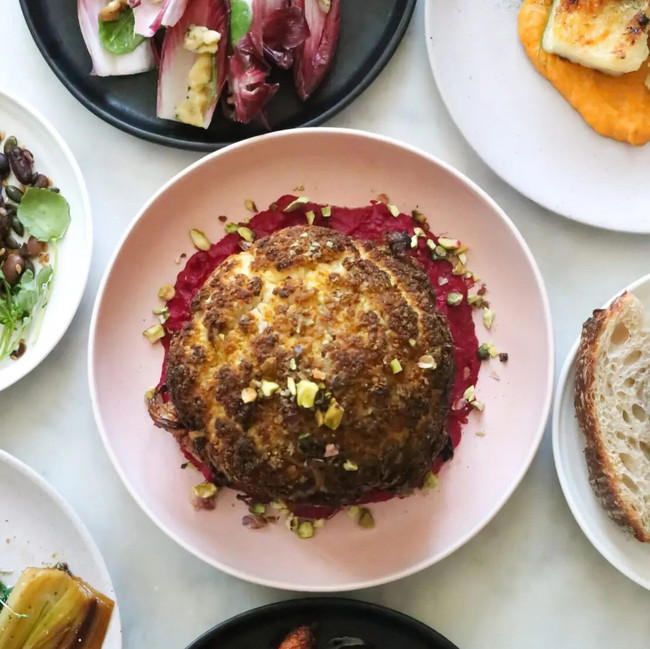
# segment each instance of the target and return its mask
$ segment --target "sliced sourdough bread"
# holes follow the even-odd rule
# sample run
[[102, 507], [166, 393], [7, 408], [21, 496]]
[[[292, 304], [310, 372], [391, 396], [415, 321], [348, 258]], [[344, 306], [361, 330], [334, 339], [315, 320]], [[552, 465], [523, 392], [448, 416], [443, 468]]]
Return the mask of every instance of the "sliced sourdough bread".
[[586, 439], [585, 453], [592, 487], [613, 520], [634, 535], [639, 541], [650, 542], [650, 327], [645, 319], [644, 306], [635, 296], [626, 293], [619, 297], [606, 309], [596, 310], [583, 326], [577, 361], [575, 392], [575, 405], [578, 421]]

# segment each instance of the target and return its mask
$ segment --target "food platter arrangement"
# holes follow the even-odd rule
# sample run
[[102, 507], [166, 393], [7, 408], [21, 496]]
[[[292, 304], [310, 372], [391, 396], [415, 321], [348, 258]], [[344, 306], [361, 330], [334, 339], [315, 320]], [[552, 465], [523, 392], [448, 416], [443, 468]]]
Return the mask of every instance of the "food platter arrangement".
[[[432, 153], [362, 129], [316, 127], [353, 100], [379, 75], [404, 36], [416, 3], [409, 0], [378, 0], [376, 9], [348, 0], [78, 0], [76, 14], [65, 1], [20, 0], [25, 21], [45, 61], [81, 104], [112, 125], [153, 143], [211, 152], [166, 181], [130, 219], [101, 274], [88, 323], [88, 395], [77, 395], [92, 411], [107, 457], [144, 516], [189, 553], [224, 573], [260, 586], [311, 593], [338, 593], [391, 583], [440, 562], [474, 538], [503, 509], [535, 458], [550, 418], [557, 474], [569, 507], [587, 538], [612, 566], [644, 588], [650, 588], [650, 278], [642, 277], [585, 317], [554, 392], [555, 342], [545, 280], [526, 241], [509, 216], [473, 181]], [[571, 219], [613, 230], [650, 233], [641, 175], [650, 137], [649, 5], [643, 1], [531, 0], [516, 3], [476, 0], [482, 11], [456, 0], [428, 0], [422, 25], [408, 37], [426, 39], [435, 82], [462, 134], [494, 171], [532, 200]], [[81, 301], [91, 267], [93, 218], [83, 174], [69, 146], [41, 113], [17, 97], [0, 91], [0, 390], [21, 391], [66, 332]], [[120, 598], [98, 549], [78, 515], [42, 474], [0, 449], [0, 567], [0, 649], [120, 649]], [[453, 649], [455, 645], [430, 628], [398, 612], [359, 601], [329, 597], [282, 602], [223, 621], [193, 642], [190, 649], [257, 647], [296, 649], [403, 646]], [[468, 49], [452, 36], [462, 28], [476, 31], [476, 47]], [[480, 53], [490, 50], [505, 63], [496, 67]], [[498, 104], [490, 92], [497, 85], [504, 91]], [[126, 533], [116, 520], [110, 533]]]

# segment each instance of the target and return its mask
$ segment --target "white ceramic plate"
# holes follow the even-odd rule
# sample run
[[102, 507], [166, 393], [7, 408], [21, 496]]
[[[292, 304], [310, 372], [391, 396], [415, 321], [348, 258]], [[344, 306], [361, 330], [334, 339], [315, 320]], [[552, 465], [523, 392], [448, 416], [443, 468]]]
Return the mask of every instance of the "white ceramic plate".
[[[384, 583], [415, 572], [447, 556], [473, 536], [496, 514], [522, 478], [539, 444], [550, 407], [553, 372], [553, 345], [549, 311], [543, 282], [526, 244], [504, 213], [479, 188], [445, 164], [424, 153], [391, 140], [358, 131], [338, 129], [303, 129], [276, 133], [232, 146], [206, 157], [171, 180], [147, 204], [131, 224], [107, 270], [97, 298], [91, 328], [89, 359], [91, 390], [96, 418], [109, 454], [131, 493], [152, 519], [173, 538], [202, 559], [234, 575], [269, 586], [307, 591], [341, 591]], [[312, 200], [339, 205], [362, 206], [383, 192], [404, 212], [418, 206], [429, 218], [433, 232], [452, 234], [470, 245], [470, 266], [489, 286], [490, 303], [498, 316], [488, 338], [511, 356], [507, 364], [484, 367], [476, 390], [486, 405], [483, 415], [474, 414], [453, 460], [442, 470], [437, 491], [372, 506], [377, 524], [375, 530], [360, 530], [343, 513], [336, 516], [311, 540], [304, 542], [278, 524], [254, 532], [241, 525], [245, 510], [230, 491], [220, 494], [215, 512], [195, 512], [189, 503], [190, 487], [200, 479], [195, 471], [178, 469], [183, 460], [173, 436], [151, 425], [142, 396], [159, 378], [163, 351], [147, 342], [141, 332], [152, 323], [152, 310], [159, 286], [174, 279], [182, 267], [175, 262], [181, 252], [192, 253], [189, 228], [200, 228], [215, 242], [223, 236], [224, 226], [216, 216], [224, 213], [234, 219], [246, 218], [245, 199], [253, 199], [261, 209], [300, 184]], [[488, 334], [480, 324], [476, 331], [484, 339]], [[138, 282], [133, 282], [133, 269], [137, 267]]]
[[[553, 413], [553, 447], [556, 467], [565, 497], [574, 516], [585, 534], [594, 546], [614, 567], [644, 588], [650, 589], [650, 544], [643, 544], [628, 535], [608, 517], [591, 489], [584, 453], [584, 438], [576, 419], [574, 405], [575, 360], [579, 342], [579, 338], [574, 345], [566, 361], [558, 384]], [[612, 297], [608, 304], [625, 290], [634, 294], [650, 309], [650, 274], [635, 282]]]
[[[16, 582], [22, 570], [28, 567], [50, 566], [58, 562], [67, 562], [71, 571], [111, 598], [115, 596], [109, 575], [100, 553], [83, 524], [74, 511], [53, 488], [33, 470], [0, 449], [0, 541], [2, 549], [0, 553], [0, 580], [11, 586]], [[103, 649], [120, 649], [122, 645], [119, 610], [116, 605], [111, 621]]]
[[8, 387], [26, 375], [40, 363], [57, 344], [68, 328], [82, 298], [89, 272], [92, 249], [92, 224], [89, 198], [81, 172], [70, 150], [61, 137], [40, 113], [14, 96], [0, 91], [0, 131], [8, 135], [15, 135], [21, 143], [34, 154], [36, 170], [50, 177], [70, 204], [71, 212], [71, 223], [67, 233], [58, 246], [57, 264], [53, 290], [37, 341], [32, 344], [28, 336], [26, 353], [17, 361], [7, 360], [0, 362], [0, 391]]
[[580, 116], [534, 68], [525, 54], [517, 36], [517, 16], [521, 1], [513, 0], [426, 0], [426, 36], [430, 59], [438, 87], [452, 117], [466, 139], [486, 163], [507, 182], [540, 205], [578, 221], [605, 228], [634, 232], [650, 233], [650, 185], [647, 181], [647, 171], [650, 167], [650, 145], [637, 148], [597, 135]]

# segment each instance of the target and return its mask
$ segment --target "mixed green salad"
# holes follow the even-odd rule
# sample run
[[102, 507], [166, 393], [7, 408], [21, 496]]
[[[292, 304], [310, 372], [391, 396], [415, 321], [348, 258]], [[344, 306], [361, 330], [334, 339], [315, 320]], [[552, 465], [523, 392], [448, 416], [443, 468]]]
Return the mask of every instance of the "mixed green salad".
[[[0, 361], [10, 358], [16, 360], [25, 353], [28, 343], [36, 341], [41, 327], [43, 315], [51, 294], [55, 274], [57, 243], [64, 237], [70, 222], [70, 209], [68, 203], [48, 177], [34, 170], [34, 158], [30, 151], [19, 144], [15, 137], [0, 138], [2, 149], [0, 156], [0, 281]], [[30, 327], [32, 337], [28, 341]]]

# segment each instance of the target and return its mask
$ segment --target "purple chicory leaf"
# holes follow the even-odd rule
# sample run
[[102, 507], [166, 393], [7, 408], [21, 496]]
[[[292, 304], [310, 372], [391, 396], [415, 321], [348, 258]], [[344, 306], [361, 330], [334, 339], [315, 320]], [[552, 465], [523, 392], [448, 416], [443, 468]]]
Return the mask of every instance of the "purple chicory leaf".
[[99, 76], [113, 76], [130, 75], [145, 72], [155, 67], [155, 62], [149, 41], [144, 42], [131, 52], [118, 55], [108, 52], [102, 45], [99, 35], [99, 13], [106, 4], [104, 0], [78, 0], [77, 5], [79, 22], [82, 35], [93, 64], [92, 74]]
[[289, 0], [256, 0], [260, 5], [264, 5], [264, 9], [260, 12], [262, 23], [262, 41], [261, 45], [264, 56], [282, 69], [289, 69], [293, 64], [295, 50], [303, 44], [309, 36], [310, 32], [303, 10], [296, 6], [291, 6]]
[[[158, 90], [157, 117], [189, 123], [205, 128], [209, 126], [227, 75], [227, 40], [229, 17], [227, 0], [192, 0], [181, 18], [174, 26], [167, 29], [163, 43], [160, 66]], [[185, 37], [191, 27], [203, 27], [217, 32], [222, 36], [216, 53], [207, 55], [188, 50], [185, 46]], [[188, 121], [184, 115], [179, 115], [179, 107], [189, 105], [185, 102], [191, 96], [196, 98], [198, 92], [203, 97], [205, 105], [200, 108], [195, 116], [196, 121]], [[190, 88], [190, 73], [196, 70], [195, 66], [207, 61], [209, 55], [210, 82]]]
[[175, 25], [181, 18], [188, 4], [188, 0], [160, 0], [157, 2], [154, 0], [130, 0], [129, 4], [133, 7], [135, 22], [135, 32], [146, 37], [152, 37], [158, 29]]
[[310, 34], [302, 46], [297, 49], [294, 67], [294, 78], [297, 91], [302, 100], [306, 100], [322, 81], [333, 59], [335, 52], [340, 30], [340, 17], [341, 7], [340, 0], [292, 0], [292, 5], [304, 10], [305, 17], [309, 26]]

